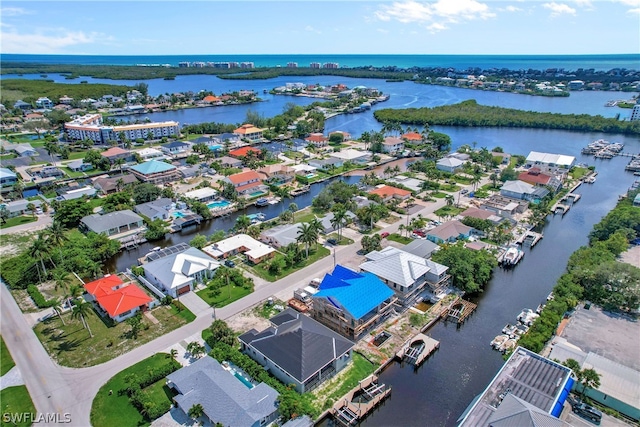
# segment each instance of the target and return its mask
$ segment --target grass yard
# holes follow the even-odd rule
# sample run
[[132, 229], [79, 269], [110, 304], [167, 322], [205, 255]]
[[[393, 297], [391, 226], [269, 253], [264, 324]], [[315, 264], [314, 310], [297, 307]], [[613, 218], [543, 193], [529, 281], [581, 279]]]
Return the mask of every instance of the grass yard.
[[7, 154], [1, 155], [0, 156], [0, 160], [8, 160], [12, 159], [17, 158], [17, 155], [12, 153]]
[[15, 364], [3, 339], [0, 336], [0, 376], [4, 375], [11, 369], [15, 366]]
[[352, 362], [344, 370], [328, 381], [317, 389], [311, 392], [315, 397], [312, 401], [314, 405], [320, 412], [329, 408], [340, 398], [353, 388], [357, 386], [359, 381], [365, 378], [374, 372], [377, 367], [359, 353], [353, 351]]
[[327, 239], [334, 239], [336, 240], [338, 245], [349, 245], [355, 242], [353, 240], [342, 235], [340, 240], [338, 240], [338, 235], [337, 233], [333, 233], [329, 235], [328, 234]]
[[403, 244], [407, 244], [413, 241], [413, 239], [403, 236], [397, 233], [394, 233], [389, 235], [386, 239], [392, 241], [397, 242]]
[[[164, 353], [158, 353], [118, 373], [101, 387], [93, 401], [90, 419], [93, 427], [110, 427], [114, 426], [125, 427], [129, 426], [136, 427], [147, 426], [151, 423], [142, 416], [130, 402], [126, 394], [120, 395], [119, 390], [125, 388], [125, 378], [130, 374], [139, 374], [165, 365], [168, 361], [168, 355]], [[153, 396], [155, 401], [162, 403], [166, 400], [171, 402], [169, 389], [164, 390], [166, 380], [162, 379], [143, 389]]]
[[437, 210], [433, 213], [439, 217], [455, 216], [464, 211], [464, 209], [451, 205], [453, 206], [444, 206]]
[[[294, 223], [302, 222], [303, 223], [307, 223], [316, 218], [316, 214], [310, 209], [312, 208], [306, 208], [296, 212], [294, 216]], [[319, 218], [323, 216], [321, 213], [318, 217]]]
[[6, 388], [0, 391], [0, 402], [2, 402], [2, 426], [23, 426], [27, 427], [32, 425], [31, 420], [25, 417], [20, 420], [18, 418], [14, 418], [14, 422], [5, 422], [5, 416], [11, 417], [12, 416], [17, 417], [26, 413], [36, 414], [36, 410], [25, 385]]
[[432, 193], [431, 196], [436, 198], [440, 198], [441, 199], [446, 197], [448, 195], [445, 193], [443, 193], [439, 191]]
[[241, 287], [231, 285], [230, 287], [224, 286], [217, 294], [208, 288], [199, 291], [195, 293], [211, 306], [214, 306], [218, 308], [223, 307], [248, 295], [252, 292], [251, 290]]
[[37, 221], [37, 217], [35, 217], [31, 215], [27, 216], [21, 216], [10, 218], [9, 218], [4, 222], [0, 223], [0, 229], [3, 228], [7, 228], [15, 226], [29, 223]]
[[571, 169], [569, 173], [573, 179], [580, 179], [588, 173], [591, 171], [587, 168], [577, 167], [575, 167]]
[[277, 275], [273, 274], [266, 269], [267, 263], [263, 263], [256, 266], [250, 266], [246, 264], [242, 264], [241, 268], [245, 268], [249, 272], [268, 281], [273, 282], [283, 278], [294, 272], [312, 264], [330, 254], [330, 250], [322, 246], [318, 245], [316, 249], [313, 245], [309, 248], [309, 257], [305, 259], [300, 263], [291, 267], [285, 268]]
[[71, 178], [76, 178], [85, 176], [85, 173], [80, 171], [72, 171], [70, 168], [66, 167], [61, 167], [60, 169], [68, 176]]
[[175, 314], [168, 306], [160, 306], [150, 312], [160, 323], [154, 324], [143, 315], [143, 326], [136, 340], [128, 337], [130, 326], [125, 322], [111, 325], [101, 317], [92, 309], [86, 319], [94, 336], [90, 337], [89, 332], [83, 326], [80, 319], [72, 319], [69, 313], [63, 315], [65, 326], [58, 316], [54, 316], [36, 325], [34, 331], [52, 358], [62, 366], [77, 367], [85, 367], [103, 363], [173, 330], [187, 323], [183, 314]]

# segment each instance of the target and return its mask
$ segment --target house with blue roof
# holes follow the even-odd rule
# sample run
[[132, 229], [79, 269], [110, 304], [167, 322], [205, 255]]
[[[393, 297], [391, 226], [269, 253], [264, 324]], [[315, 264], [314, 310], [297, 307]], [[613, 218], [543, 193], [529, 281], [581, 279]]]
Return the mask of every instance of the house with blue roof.
[[385, 320], [391, 314], [393, 304], [398, 300], [392, 290], [374, 274], [367, 272], [358, 273], [338, 264], [331, 273], [326, 274], [319, 286], [319, 291], [312, 296], [313, 306], [312, 315], [314, 319], [346, 337], [357, 340], [378, 324]]
[[181, 175], [176, 167], [166, 162], [154, 160], [151, 160], [146, 162], [136, 165], [130, 167], [132, 174], [142, 181], [154, 184], [161, 184], [177, 180], [181, 178]]

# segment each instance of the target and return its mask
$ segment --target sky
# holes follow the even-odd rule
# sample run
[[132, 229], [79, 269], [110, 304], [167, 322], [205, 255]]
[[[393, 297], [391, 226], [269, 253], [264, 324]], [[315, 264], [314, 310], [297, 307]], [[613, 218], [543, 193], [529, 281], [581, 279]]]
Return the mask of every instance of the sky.
[[148, 0], [144, 1], [19, 1], [1, 0], [0, 5], [0, 53], [104, 55], [328, 54], [506, 54], [540, 55], [640, 53], [640, 0], [432, 0], [362, 1], [358, 0], [220, 1], [215, 0], [185, 1]]

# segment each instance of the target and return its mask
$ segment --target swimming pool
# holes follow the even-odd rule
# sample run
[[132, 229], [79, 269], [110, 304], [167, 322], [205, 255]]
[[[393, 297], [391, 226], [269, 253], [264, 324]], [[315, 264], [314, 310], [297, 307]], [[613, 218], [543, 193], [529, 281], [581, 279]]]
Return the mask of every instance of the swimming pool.
[[208, 203], [207, 206], [210, 209], [218, 208], [222, 208], [226, 207], [230, 205], [230, 202], [225, 200], [221, 201], [216, 201]]
[[264, 191], [255, 191], [257, 192], [250, 193], [250, 197], [256, 197], [266, 194]]
[[173, 215], [172, 216], [176, 218], [183, 218], [185, 215], [181, 212], [175, 212], [171, 214]]
[[310, 179], [316, 176], [315, 174], [311, 173], [309, 174], [307, 174], [306, 177], [308, 179]]
[[209, 146], [209, 148], [211, 151], [215, 151], [219, 150], [223, 148], [221, 145], [213, 145]]

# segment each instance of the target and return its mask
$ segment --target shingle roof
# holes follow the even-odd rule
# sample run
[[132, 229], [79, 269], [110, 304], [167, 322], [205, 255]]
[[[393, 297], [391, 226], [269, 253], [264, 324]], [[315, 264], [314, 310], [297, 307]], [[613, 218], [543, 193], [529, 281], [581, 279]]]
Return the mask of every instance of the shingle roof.
[[563, 421], [554, 417], [510, 393], [508, 393], [502, 401], [495, 412], [487, 419], [487, 424], [493, 427], [560, 427], [570, 425]]
[[379, 277], [404, 287], [408, 287], [414, 284], [428, 272], [430, 271], [427, 261], [423, 258], [401, 250], [394, 247], [389, 246], [380, 251], [374, 251], [367, 254], [366, 257], [368, 261], [361, 264], [360, 268], [365, 271], [372, 273]]
[[130, 170], [131, 169], [145, 175], [164, 172], [170, 170], [176, 169], [176, 167], [170, 164], [160, 161], [155, 160], [151, 160], [137, 165], [131, 166]]
[[272, 318], [272, 322], [276, 325], [260, 333], [250, 331], [240, 336], [241, 341], [253, 347], [284, 370], [299, 382], [304, 382], [332, 361], [350, 351], [355, 344], [318, 322], [289, 308]]
[[379, 305], [393, 296], [393, 291], [386, 286], [382, 281], [373, 274], [369, 273], [357, 273], [338, 264], [334, 269], [332, 273], [326, 274], [319, 287], [319, 291], [312, 298], [326, 298], [333, 304], [349, 312], [353, 318], [360, 319]]
[[204, 412], [209, 418], [226, 426], [242, 427], [254, 425], [277, 410], [277, 401], [279, 394], [272, 388], [263, 382], [250, 389], [245, 385], [229, 371], [225, 370], [217, 361], [209, 356], [205, 356], [189, 365], [167, 376], [167, 379], [176, 385], [182, 393], [174, 398], [183, 410], [187, 411], [195, 404], [201, 404]]
[[426, 258], [430, 256], [433, 252], [439, 248], [437, 244], [425, 239], [416, 239], [406, 245], [401, 249], [405, 251], [421, 257]]
[[100, 154], [104, 157], [110, 157], [114, 156], [130, 154], [130, 151], [117, 147], [112, 147]]
[[501, 188], [501, 190], [507, 191], [520, 194], [532, 194], [534, 190], [534, 186], [525, 182], [517, 180], [512, 180], [510, 181], [506, 181]]
[[443, 240], [448, 240], [449, 238], [456, 237], [456, 238], [460, 235], [466, 235], [470, 233], [473, 228], [465, 225], [459, 221], [453, 220], [454, 221], [449, 221], [436, 227], [429, 231], [428, 230], [428, 235], [437, 237]]
[[461, 160], [454, 157], [447, 157], [440, 159], [437, 163], [437, 165], [439, 165], [447, 167], [457, 167], [461, 166], [464, 162]]
[[142, 221], [142, 217], [141, 217], [129, 209], [125, 210], [112, 212], [104, 215], [96, 214], [89, 215], [82, 218], [81, 222], [85, 224], [91, 231], [98, 233], [104, 232], [114, 228], [140, 221]]

